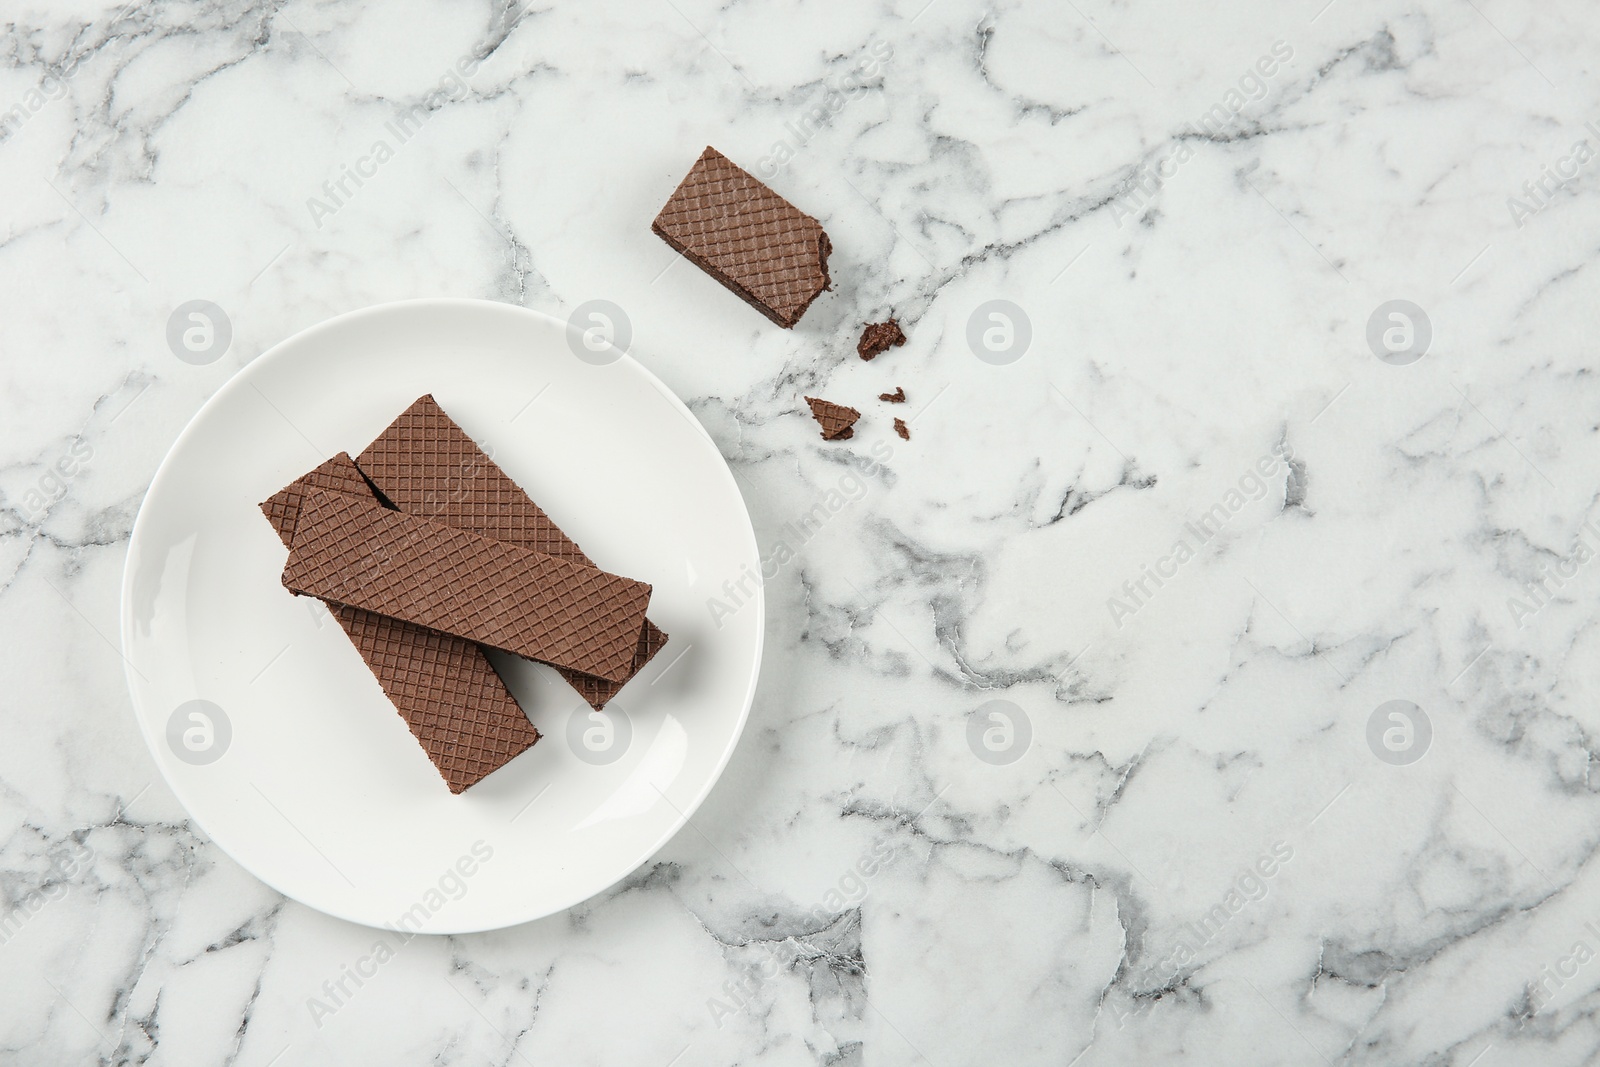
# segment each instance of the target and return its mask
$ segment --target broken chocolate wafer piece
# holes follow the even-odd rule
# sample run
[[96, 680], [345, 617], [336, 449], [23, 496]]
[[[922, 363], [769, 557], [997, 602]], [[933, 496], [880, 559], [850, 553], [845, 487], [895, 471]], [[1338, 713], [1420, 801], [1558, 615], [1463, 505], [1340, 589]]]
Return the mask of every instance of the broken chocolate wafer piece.
[[904, 440], [910, 440], [910, 435], [908, 427], [904, 420], [896, 417], [893, 421], [893, 426], [896, 433]]
[[311, 489], [325, 489], [371, 499], [372, 491], [348, 453], [340, 452], [260, 504], [260, 508], [287, 548], [292, 541], [304, 494]]
[[497, 541], [339, 493], [318, 489], [306, 493], [283, 577], [286, 588], [388, 616], [519, 655], [618, 682], [631, 671], [650, 593], [648, 584]]
[[857, 345], [857, 351], [860, 358], [865, 361], [870, 361], [890, 348], [902, 345], [907, 341], [896, 319], [891, 317], [886, 322], [867, 324], [864, 328]]
[[652, 223], [652, 230], [681, 254], [781, 327], [792, 328], [812, 302], [831, 285], [827, 265], [832, 246], [819, 221], [798, 209], [712, 147], [707, 147]]
[[879, 394], [880, 401], [899, 404], [905, 402], [906, 398], [903, 387], [898, 387], [894, 393], [885, 393]]
[[821, 436], [826, 440], [844, 440], [853, 437], [853, 425], [860, 417], [860, 412], [856, 409], [808, 396], [804, 398], [811, 409], [813, 416], [821, 427]]
[[[401, 511], [437, 521], [535, 551], [592, 566], [592, 562], [556, 524], [429, 395], [424, 395], [393, 421], [356, 461], [362, 473]], [[626, 684], [572, 671], [557, 670], [596, 710], [601, 708]], [[641, 630], [630, 679], [664, 647], [669, 636], [647, 618]]]
[[[330, 611], [453, 794], [462, 792], [533, 745], [540, 737], [477, 644], [373, 613], [339, 605], [330, 605]], [[287, 548], [292, 543], [305, 492], [315, 489], [331, 490], [370, 500], [373, 492], [348, 455], [340, 453], [265, 501], [260, 507]]]

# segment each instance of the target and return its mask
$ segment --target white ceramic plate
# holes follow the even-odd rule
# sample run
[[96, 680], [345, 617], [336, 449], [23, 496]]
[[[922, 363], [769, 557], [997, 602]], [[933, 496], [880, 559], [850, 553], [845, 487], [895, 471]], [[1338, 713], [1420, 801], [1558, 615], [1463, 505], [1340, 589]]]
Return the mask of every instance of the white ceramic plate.
[[[656, 378], [627, 356], [600, 365], [575, 356], [566, 324], [526, 309], [479, 301], [427, 300], [380, 306], [336, 318], [280, 343], [227, 382], [184, 429], [154, 479], [133, 530], [123, 583], [121, 634], [133, 702], [146, 740], [170, 787], [204, 831], [243, 866], [287, 896], [338, 917], [374, 926], [442, 933], [493, 929], [552, 914], [609, 887], [656, 853], [700, 805], [730, 757], [750, 708], [759, 665], [764, 611], [759, 586], [747, 580], [743, 607], [714, 619], [707, 599], [725, 596], [724, 581], [760, 571], [754, 532], [730, 471], [697, 420]], [[290, 595], [279, 583], [286, 552], [256, 504], [338, 450], [356, 455], [414, 398], [429, 392], [599, 565], [654, 585], [649, 616], [671, 635], [666, 648], [608, 707], [625, 713], [599, 720], [550, 669], [516, 660], [508, 682], [543, 737], [533, 748], [459, 797], [448, 790], [342, 631], [318, 603]]]

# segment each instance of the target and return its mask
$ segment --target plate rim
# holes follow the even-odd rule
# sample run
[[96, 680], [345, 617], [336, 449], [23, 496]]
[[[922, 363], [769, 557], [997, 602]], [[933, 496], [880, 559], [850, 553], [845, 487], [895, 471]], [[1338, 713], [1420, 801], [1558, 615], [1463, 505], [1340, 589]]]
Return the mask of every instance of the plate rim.
[[[136, 670], [130, 651], [131, 596], [137, 546], [146, 523], [147, 503], [168, 476], [172, 456], [185, 445], [204, 414], [245, 386], [256, 369], [280, 358], [288, 346], [361, 319], [404, 311], [446, 310], [459, 312], [500, 314], [543, 322], [566, 333], [571, 325], [547, 312], [494, 300], [460, 297], [419, 297], [367, 305], [326, 318], [284, 337], [233, 373], [191, 415], [164, 454], [144, 492], [130, 532], [120, 583], [118, 610], [119, 651], [133, 715], [160, 776], [192, 822], [208, 840], [253, 877], [284, 897], [316, 912], [372, 929], [386, 929], [361, 917], [309, 903], [290, 893], [238, 855], [212, 832], [191, 805], [190, 798], [168, 772], [134, 677]], [[604, 885], [542, 911], [505, 922], [453, 925], [422, 931], [430, 936], [449, 936], [507, 929], [561, 914], [616, 886], [653, 859], [690, 821], [722, 777], [745, 731], [759, 683], [764, 652], [766, 621], [764, 585], [758, 582], [753, 600], [755, 629], [752, 670], [736, 724], [711, 773], [689, 804], [668, 804], [675, 812], [667, 828], [628, 867]], [[698, 431], [719, 461], [719, 471], [737, 501], [752, 558], [761, 559], [750, 510], [726, 457], [690, 407], [627, 350], [618, 350], [614, 363], [626, 363]]]

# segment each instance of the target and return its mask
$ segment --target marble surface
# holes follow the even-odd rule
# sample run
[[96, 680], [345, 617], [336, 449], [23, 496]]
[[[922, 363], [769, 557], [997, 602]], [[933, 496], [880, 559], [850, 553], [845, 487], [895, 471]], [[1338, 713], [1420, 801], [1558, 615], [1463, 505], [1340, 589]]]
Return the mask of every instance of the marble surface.
[[[635, 1], [508, 8], [504, 0], [10, 2], [0, 14], [3, 414], [0, 424], [0, 900], [0, 1062], [202, 1064], [962, 1064], [1281, 1063], [1576, 1064], [1600, 1059], [1600, 804], [1596, 795], [1600, 398], [1588, 337], [1600, 216], [1600, 104], [1592, 73], [1600, 15], [1578, 2], [1310, 0], [1293, 3]], [[250, 877], [193, 826], [160, 779], [130, 715], [116, 640], [118, 583], [131, 523], [161, 456], [204, 399], [272, 344], [337, 312], [426, 294], [487, 297], [563, 315], [595, 298], [625, 309], [638, 356], [696, 411], [740, 479], [764, 551], [795, 550], [768, 585], [767, 656], [748, 731], [723, 780], [686, 830], [626, 882], [567, 913], [501, 933], [415, 940], [373, 968], [374, 934], [285, 900]], [[756, 171], [828, 227], [835, 284], [791, 334], [769, 325], [650, 235], [648, 221], [706, 143]], [[232, 324], [229, 348], [208, 364], [180, 360], [166, 338], [170, 315], [190, 300], [212, 300]], [[866, 412], [853, 442], [824, 444], [802, 406], [811, 393]], [[859, 325], [893, 311], [910, 341], [867, 365], [852, 350]], [[911, 440], [895, 438], [877, 393], [904, 386]], [[802, 537], [792, 525], [833, 490], [848, 501]]]

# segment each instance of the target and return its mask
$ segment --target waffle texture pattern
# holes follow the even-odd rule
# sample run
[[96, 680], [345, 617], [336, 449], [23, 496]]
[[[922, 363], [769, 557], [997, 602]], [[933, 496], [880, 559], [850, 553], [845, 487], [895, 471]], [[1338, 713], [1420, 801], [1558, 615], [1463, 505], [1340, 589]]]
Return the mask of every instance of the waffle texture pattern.
[[527, 550], [331, 491], [312, 490], [306, 496], [282, 581], [293, 591], [376, 612], [513, 653], [617, 681], [631, 672], [651, 586], [580, 564]]
[[[540, 737], [477, 644], [370, 612], [335, 604], [329, 608], [453, 794], [462, 792], [533, 745]], [[287, 548], [292, 542], [305, 492], [319, 488], [371, 500], [371, 490], [348, 455], [340, 453], [260, 505]]]
[[821, 427], [821, 436], [826, 440], [843, 440], [853, 437], [853, 426], [860, 417], [860, 412], [856, 409], [816, 398], [805, 397], [814, 417]]
[[[404, 412], [356, 459], [357, 465], [387, 499], [403, 512], [437, 521], [535, 551], [586, 565], [593, 563], [557, 525], [442, 409], [432, 395], [423, 395]], [[560, 668], [559, 672], [593, 708], [601, 709], [629, 680], [614, 681]], [[666, 644], [668, 635], [647, 619], [641, 630], [629, 679], [639, 672]]]
[[707, 147], [655, 219], [651, 229], [679, 252], [780, 326], [791, 329], [811, 303], [831, 285], [826, 265], [832, 246], [819, 221], [798, 209], [712, 147]]

